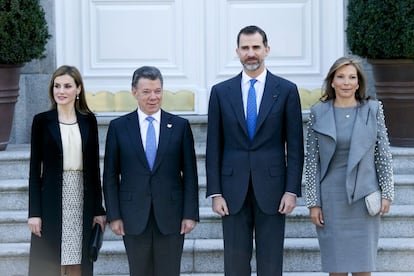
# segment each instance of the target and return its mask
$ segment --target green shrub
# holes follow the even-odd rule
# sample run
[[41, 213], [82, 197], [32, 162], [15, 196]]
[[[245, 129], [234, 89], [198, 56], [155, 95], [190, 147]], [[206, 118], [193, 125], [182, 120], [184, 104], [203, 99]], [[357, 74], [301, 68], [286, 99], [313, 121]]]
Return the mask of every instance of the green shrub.
[[45, 17], [45, 13], [38, 0], [0, 0], [0, 64], [20, 64], [44, 57], [45, 48], [47, 41], [50, 37], [47, 24]]
[[414, 0], [349, 0], [348, 7], [347, 30], [346, 30], [349, 48], [353, 54], [363, 57], [376, 59], [380, 58], [384, 59], [399, 58], [414, 58]]

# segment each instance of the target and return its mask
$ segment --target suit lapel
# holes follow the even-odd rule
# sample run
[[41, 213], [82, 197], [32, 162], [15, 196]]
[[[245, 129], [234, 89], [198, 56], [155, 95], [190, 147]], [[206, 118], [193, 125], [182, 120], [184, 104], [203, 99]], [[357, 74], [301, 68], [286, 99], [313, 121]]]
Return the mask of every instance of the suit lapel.
[[279, 89], [278, 88], [279, 84], [274, 76], [268, 71], [266, 77], [266, 81], [265, 85], [261, 102], [259, 106], [259, 110], [257, 119], [256, 132], [257, 133], [260, 128], [261, 127], [273, 106], [276, 102], [280, 93]]
[[241, 83], [242, 73], [241, 73], [235, 77], [231, 80], [231, 82], [228, 87], [228, 92], [225, 94], [230, 104], [233, 109], [235, 115], [246, 136], [248, 137], [248, 133], [247, 128], [245, 114], [243, 105], [243, 101], [241, 87]]
[[[279, 85], [276, 80], [270, 72], [267, 72], [266, 82], [261, 102], [259, 106], [259, 109], [256, 126], [256, 133], [257, 133], [276, 101], [280, 92], [278, 89]], [[234, 111], [236, 117], [247, 138], [248, 134], [242, 96], [241, 86], [242, 72], [239, 75], [232, 79], [232, 82], [230, 83], [228, 89], [230, 90], [226, 94], [231, 105]]]
[[161, 116], [160, 127], [159, 140], [156, 157], [155, 159], [153, 171], [155, 171], [161, 162], [162, 159], [170, 143], [171, 136], [174, 128], [175, 127], [173, 123], [173, 116], [161, 110]]
[[150, 169], [146, 157], [142, 141], [139, 121], [137, 112], [135, 109], [135, 111], [128, 114], [126, 119], [126, 127], [127, 131], [130, 141], [131, 146], [131, 150], [135, 150], [139, 159], [143, 163]]

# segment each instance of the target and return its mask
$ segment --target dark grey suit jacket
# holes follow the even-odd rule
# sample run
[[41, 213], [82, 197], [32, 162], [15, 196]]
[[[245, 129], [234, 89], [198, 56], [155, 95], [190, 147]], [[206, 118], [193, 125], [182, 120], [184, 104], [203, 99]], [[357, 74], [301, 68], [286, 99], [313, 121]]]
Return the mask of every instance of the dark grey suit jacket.
[[303, 160], [303, 131], [300, 101], [296, 85], [286, 80], [267, 72], [266, 81], [262, 100], [258, 114], [256, 131], [253, 141], [250, 141], [247, 130], [242, 98], [241, 83], [242, 73], [212, 87], [210, 98], [208, 116], [208, 127], [206, 157], [207, 181], [207, 196], [215, 194], [222, 194], [226, 201], [231, 215], [237, 213], [242, 206], [248, 191], [250, 174], [257, 202], [262, 211], [268, 214], [276, 214], [282, 197], [285, 192], [291, 192], [301, 197], [301, 183]]
[[179, 117], [161, 110], [161, 115], [159, 143], [154, 167], [152, 173], [148, 165], [141, 139], [138, 117], [138, 113], [134, 111], [112, 121], [109, 126], [106, 142], [103, 184], [108, 221], [123, 219], [125, 233], [137, 235], [143, 232], [146, 227], [152, 205], [158, 227], [163, 234], [180, 233], [182, 219], [199, 220], [198, 199], [198, 184], [193, 135], [188, 120]]

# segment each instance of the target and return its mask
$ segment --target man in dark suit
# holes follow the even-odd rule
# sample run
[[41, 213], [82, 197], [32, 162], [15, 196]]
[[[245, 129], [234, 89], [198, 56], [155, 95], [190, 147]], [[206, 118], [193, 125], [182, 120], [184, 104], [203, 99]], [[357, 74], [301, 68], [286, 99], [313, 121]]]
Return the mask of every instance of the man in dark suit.
[[212, 198], [212, 209], [222, 217], [224, 244], [224, 264], [226, 276], [244, 276], [251, 275], [250, 261], [252, 256], [253, 234], [255, 238], [257, 269], [257, 276], [274, 276], [282, 274], [285, 215], [291, 212], [296, 205], [296, 198], [301, 195], [301, 182], [303, 162], [303, 140], [302, 121], [300, 101], [296, 85], [269, 72], [265, 67], [264, 61], [270, 50], [265, 32], [257, 26], [247, 26], [240, 31], [237, 38], [237, 54], [243, 66], [243, 72], [230, 79], [212, 86], [209, 105], [206, 158], [207, 180], [207, 196]]
[[112, 231], [118, 235], [122, 235], [129, 263], [130, 275], [137, 276], [178, 276], [180, 272], [180, 265], [184, 239], [184, 235], [192, 231], [199, 219], [197, 170], [193, 136], [188, 120], [179, 117], [161, 110], [163, 87], [163, 77], [156, 67], [143, 66], [134, 72], [132, 82], [132, 94], [138, 103], [138, 109], [112, 121], [109, 125], [106, 142], [103, 185], [108, 220]]

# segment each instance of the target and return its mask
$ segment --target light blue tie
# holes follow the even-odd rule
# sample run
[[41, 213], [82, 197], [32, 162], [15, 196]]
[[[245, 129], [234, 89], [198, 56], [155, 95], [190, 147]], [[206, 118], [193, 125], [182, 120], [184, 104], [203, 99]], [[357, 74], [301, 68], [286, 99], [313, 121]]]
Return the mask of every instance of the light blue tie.
[[146, 139], [146, 155], [149, 166], [152, 171], [153, 168], [157, 149], [155, 131], [153, 124], [154, 117], [149, 116], [145, 119], [149, 122], [148, 125]]
[[250, 139], [252, 141], [255, 133], [257, 116], [257, 114], [256, 92], [254, 86], [254, 85], [257, 80], [255, 79], [251, 79], [250, 82], [250, 87], [248, 93], [247, 103], [246, 118], [247, 128]]

